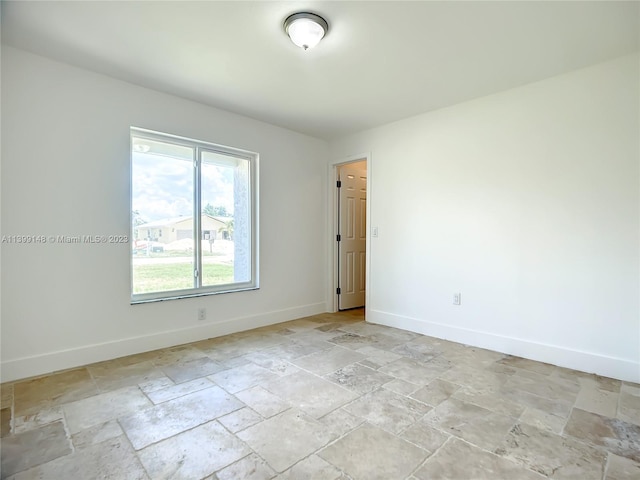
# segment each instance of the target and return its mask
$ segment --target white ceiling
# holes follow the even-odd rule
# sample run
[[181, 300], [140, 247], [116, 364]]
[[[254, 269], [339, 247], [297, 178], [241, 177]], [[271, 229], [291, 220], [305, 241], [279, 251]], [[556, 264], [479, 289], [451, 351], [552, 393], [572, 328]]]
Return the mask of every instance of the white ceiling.
[[[640, 2], [540, 2], [369, 1], [227, 2], [118, 2], [62, 2], [2, 1], [2, 39], [4, 43], [157, 90], [163, 91], [325, 139], [368, 128], [531, 82], [637, 51], [639, 47]], [[282, 31], [283, 19], [297, 11], [313, 11], [328, 20], [331, 30], [317, 48], [306, 52], [294, 46]]]

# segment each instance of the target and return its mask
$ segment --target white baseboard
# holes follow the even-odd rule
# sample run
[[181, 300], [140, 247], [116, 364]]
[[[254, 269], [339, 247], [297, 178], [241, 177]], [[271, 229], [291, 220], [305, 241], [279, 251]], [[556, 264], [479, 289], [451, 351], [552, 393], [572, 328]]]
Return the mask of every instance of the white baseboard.
[[242, 317], [180, 329], [160, 332], [152, 334], [85, 346], [5, 361], [1, 363], [2, 382], [12, 381], [76, 367], [120, 357], [220, 336], [270, 325], [326, 312], [326, 304], [322, 302], [254, 315]]
[[632, 382], [640, 383], [640, 362], [571, 349], [564, 347], [533, 342], [526, 340], [432, 322], [376, 310], [367, 310], [366, 318], [368, 322], [402, 329], [422, 334], [512, 355], [530, 359], [585, 372]]

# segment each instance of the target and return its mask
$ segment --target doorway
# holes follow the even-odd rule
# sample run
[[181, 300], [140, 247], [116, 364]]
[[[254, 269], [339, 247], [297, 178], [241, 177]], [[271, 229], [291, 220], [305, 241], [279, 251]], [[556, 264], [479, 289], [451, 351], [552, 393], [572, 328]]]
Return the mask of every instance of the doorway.
[[337, 179], [336, 184], [336, 216], [335, 220], [336, 232], [336, 274], [337, 285], [336, 290], [338, 310], [346, 310], [364, 307], [366, 299], [367, 233], [367, 163], [365, 159], [336, 166]]

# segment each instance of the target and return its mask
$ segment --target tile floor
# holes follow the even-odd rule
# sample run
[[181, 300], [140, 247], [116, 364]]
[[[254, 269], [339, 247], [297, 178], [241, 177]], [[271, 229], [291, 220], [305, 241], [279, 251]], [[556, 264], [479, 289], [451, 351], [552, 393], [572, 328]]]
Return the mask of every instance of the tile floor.
[[66, 479], [307, 480], [545, 479], [640, 479], [640, 386], [363, 322], [363, 310], [314, 316], [274, 326], [123, 358], [1, 386], [1, 477], [9, 479]]

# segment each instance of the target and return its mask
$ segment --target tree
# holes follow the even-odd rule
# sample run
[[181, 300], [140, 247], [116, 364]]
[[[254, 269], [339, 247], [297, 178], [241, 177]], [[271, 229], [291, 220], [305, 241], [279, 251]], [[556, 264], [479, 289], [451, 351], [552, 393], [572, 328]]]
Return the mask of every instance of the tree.
[[147, 223], [141, 216], [140, 212], [137, 210], [133, 210], [132, 213], [132, 223], [134, 227]]
[[228, 240], [232, 240], [233, 239], [234, 225], [234, 221], [235, 220], [231, 219], [225, 223], [225, 227], [221, 227], [218, 232], [224, 233], [224, 231], [226, 231], [228, 235]]
[[227, 212], [226, 207], [222, 206], [212, 206], [211, 204], [207, 203], [207, 204], [203, 209], [203, 213], [208, 215], [211, 216], [230, 217], [231, 215]]

